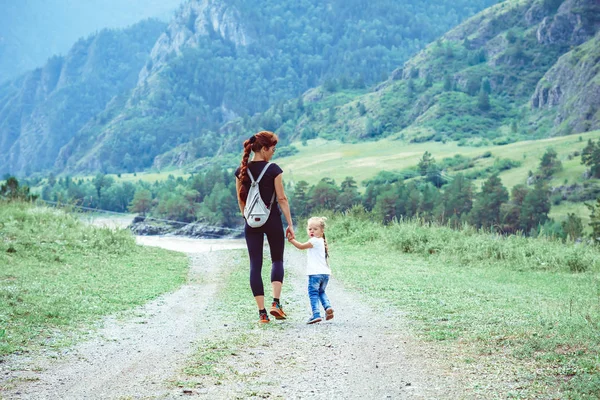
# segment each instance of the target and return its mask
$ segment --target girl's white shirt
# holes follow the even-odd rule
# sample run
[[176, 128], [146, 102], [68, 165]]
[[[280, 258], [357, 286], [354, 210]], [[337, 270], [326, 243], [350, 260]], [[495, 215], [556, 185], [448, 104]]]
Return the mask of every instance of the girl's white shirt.
[[311, 237], [309, 240], [313, 247], [308, 249], [307, 254], [307, 262], [306, 275], [314, 275], [325, 274], [330, 275], [331, 271], [326, 261], [324, 239], [316, 237]]

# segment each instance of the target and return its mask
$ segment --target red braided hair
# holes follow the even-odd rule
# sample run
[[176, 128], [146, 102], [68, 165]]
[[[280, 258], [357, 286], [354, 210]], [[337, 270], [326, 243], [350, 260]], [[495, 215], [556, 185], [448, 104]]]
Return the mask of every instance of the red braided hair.
[[252, 151], [256, 153], [260, 151], [264, 147], [269, 148], [276, 145], [278, 141], [278, 137], [275, 133], [268, 131], [261, 131], [244, 141], [243, 146], [244, 148], [239, 173], [239, 178], [241, 182], [239, 196], [244, 203], [247, 199], [250, 183], [250, 179], [247, 173], [249, 156]]

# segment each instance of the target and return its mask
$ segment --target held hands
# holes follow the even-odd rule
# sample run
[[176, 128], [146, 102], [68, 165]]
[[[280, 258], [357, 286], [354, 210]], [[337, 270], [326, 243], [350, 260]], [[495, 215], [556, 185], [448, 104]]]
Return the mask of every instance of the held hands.
[[295, 239], [295, 234], [293, 228], [293, 226], [289, 225], [286, 229], [286, 237], [288, 241]]

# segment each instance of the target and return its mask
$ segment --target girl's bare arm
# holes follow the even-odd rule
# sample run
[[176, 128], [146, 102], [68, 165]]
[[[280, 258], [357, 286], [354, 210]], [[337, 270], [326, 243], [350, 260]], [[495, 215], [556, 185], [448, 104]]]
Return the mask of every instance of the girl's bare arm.
[[301, 250], [310, 249], [308, 248], [313, 248], [313, 247], [312, 243], [309, 242], [301, 243], [294, 239], [288, 239], [290, 243], [291, 243], [297, 248]]

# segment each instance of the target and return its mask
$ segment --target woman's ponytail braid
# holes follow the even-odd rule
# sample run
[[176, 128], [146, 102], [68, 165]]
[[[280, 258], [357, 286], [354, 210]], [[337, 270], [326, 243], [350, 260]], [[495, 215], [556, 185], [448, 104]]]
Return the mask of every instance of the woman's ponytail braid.
[[255, 139], [255, 135], [250, 138], [243, 143], [244, 148], [241, 163], [240, 165], [239, 178], [241, 182], [239, 195], [241, 199], [245, 202], [247, 199], [250, 182], [250, 179], [247, 172], [248, 166], [248, 162], [252, 149]]
[[251, 152], [259, 152], [264, 147], [271, 147], [276, 145], [278, 141], [277, 135], [269, 131], [260, 131], [243, 142], [243, 153], [240, 165], [239, 178], [242, 184], [240, 188], [239, 196], [242, 201], [246, 202], [250, 185], [250, 179], [247, 171], [248, 167], [248, 163]]

